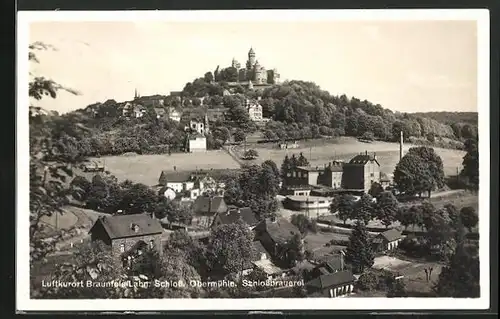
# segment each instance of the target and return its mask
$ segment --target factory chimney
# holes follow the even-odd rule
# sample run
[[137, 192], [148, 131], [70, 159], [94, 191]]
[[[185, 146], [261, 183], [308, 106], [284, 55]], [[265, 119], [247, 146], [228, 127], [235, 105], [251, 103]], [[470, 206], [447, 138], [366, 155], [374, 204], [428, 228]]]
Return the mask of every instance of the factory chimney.
[[404, 155], [403, 147], [404, 139], [403, 135], [403, 131], [401, 131], [400, 134], [400, 159], [399, 157], [400, 161], [403, 157]]

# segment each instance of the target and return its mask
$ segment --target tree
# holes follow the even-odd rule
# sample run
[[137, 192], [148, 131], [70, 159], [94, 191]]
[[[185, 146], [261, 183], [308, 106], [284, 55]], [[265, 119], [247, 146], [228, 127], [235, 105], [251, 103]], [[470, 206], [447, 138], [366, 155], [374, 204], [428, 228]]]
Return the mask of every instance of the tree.
[[291, 267], [295, 266], [298, 261], [302, 261], [304, 258], [304, 249], [303, 242], [302, 238], [300, 234], [294, 234], [293, 236], [287, 244], [286, 247], [286, 263], [287, 263], [289, 267]]
[[382, 223], [386, 228], [390, 226], [397, 218], [398, 211], [399, 205], [398, 201], [392, 193], [387, 191], [380, 194], [377, 200], [375, 207], [375, 215]]
[[223, 126], [224, 127], [218, 127], [213, 131], [213, 135], [215, 139], [220, 140], [222, 144], [224, 144], [229, 140], [230, 136], [230, 134], [229, 129]]
[[368, 193], [369, 195], [375, 198], [378, 198], [379, 194], [380, 194], [385, 191], [384, 190], [381, 184], [377, 182], [373, 182], [375, 183], [372, 183], [370, 189]]
[[290, 172], [291, 166], [291, 162], [288, 156], [289, 155], [285, 155], [285, 157], [281, 166], [281, 174], [282, 178], [286, 178], [289, 172]]
[[354, 219], [357, 219], [363, 221], [366, 226], [374, 216], [374, 204], [371, 196], [365, 194], [363, 195], [362, 195], [360, 199], [356, 202], [353, 214], [354, 214]]
[[365, 131], [361, 137], [362, 140], [369, 141], [373, 141], [375, 138], [374, 133], [370, 131], [366, 131], [366, 133]]
[[348, 219], [353, 219], [354, 217], [354, 209], [356, 204], [354, 196], [353, 196], [349, 194], [343, 194], [339, 196], [338, 207], [338, 216], [343, 220], [344, 224], [345, 224]]
[[433, 186], [432, 179], [427, 165], [422, 158], [412, 153], [408, 153], [402, 158], [396, 166], [394, 173], [394, 181], [398, 190], [408, 195], [413, 195], [420, 194], [426, 191], [430, 193]]
[[405, 227], [405, 231], [410, 225], [416, 225], [417, 223], [417, 217], [418, 211], [417, 213], [418, 206], [414, 206], [410, 207], [400, 207], [398, 210], [397, 216], [397, 220]]
[[257, 158], [259, 156], [258, 152], [254, 149], [250, 149], [245, 152], [244, 157], [246, 159], [252, 160]]
[[476, 226], [478, 223], [478, 216], [473, 207], [469, 206], [465, 207], [463, 207], [460, 211], [460, 217], [463, 224], [466, 228], [468, 228], [469, 232], [472, 232], [472, 228]]
[[422, 146], [420, 147], [413, 147], [409, 149], [409, 154], [414, 154], [420, 157], [426, 165], [428, 173], [430, 176], [431, 189], [428, 190], [430, 197], [430, 191], [444, 186], [444, 176], [443, 163], [441, 157], [435, 152], [433, 148]]
[[253, 247], [252, 243], [253, 237], [251, 231], [241, 222], [230, 224], [223, 224], [212, 229], [210, 237], [211, 241], [209, 249], [210, 255], [211, 268], [214, 272], [224, 274], [237, 273], [242, 271], [247, 263], [250, 263], [253, 255]]
[[214, 81], [214, 77], [212, 73], [213, 72], [206, 72], [204, 76], [204, 78], [205, 82], [210, 83], [213, 81]]
[[291, 217], [291, 223], [296, 226], [303, 235], [306, 234], [310, 226], [310, 221], [305, 215], [301, 214], [293, 214]]
[[302, 152], [301, 152], [297, 160], [297, 162], [296, 166], [309, 166], [309, 162], [305, 156], [304, 156]]
[[393, 279], [393, 280], [389, 286], [389, 290], [387, 293], [387, 297], [397, 297], [399, 298], [408, 296], [406, 289], [406, 285], [402, 279]]
[[[131, 281], [132, 282], [145, 281], [139, 277], [128, 275], [113, 256], [108, 246], [101, 242], [92, 242], [89, 244], [80, 246], [74, 254], [71, 262], [57, 266], [56, 270], [51, 274], [51, 280], [55, 280], [61, 282], [78, 282], [83, 281], [85, 285], [76, 287], [61, 287], [57, 286], [51, 287], [43, 287], [39, 290], [34, 292], [35, 297], [42, 298], [59, 299], [122, 298], [159, 298], [163, 297], [163, 292], [159, 289], [152, 289], [139, 285], [128, 286], [124, 285], [110, 286], [108, 283], [112, 281], [123, 282]], [[92, 281], [94, 285], [90, 286], [85, 284], [88, 280]]]
[[275, 177], [280, 181], [281, 179], [281, 174], [279, 169], [278, 168], [276, 163], [272, 160], [266, 160], [261, 164], [263, 168], [265, 167], [269, 167], [273, 172]]
[[478, 298], [480, 295], [479, 272], [479, 257], [466, 250], [464, 244], [460, 244], [450, 259], [447, 265], [443, 267], [439, 276], [438, 282], [434, 289], [439, 297], [466, 298]]
[[463, 168], [460, 175], [465, 178], [468, 185], [472, 188], [477, 190], [479, 186], [479, 160], [478, 141], [476, 140], [470, 139], [465, 142], [466, 153], [463, 158]]
[[371, 242], [368, 237], [368, 233], [365, 225], [363, 222], [358, 220], [355, 225], [351, 234], [349, 238], [349, 242], [346, 249], [346, 261], [351, 264], [355, 273], [362, 273], [366, 268], [370, 268], [374, 263], [374, 257], [371, 246]]
[[[73, 175], [71, 167], [63, 160], [56, 158], [55, 162], [46, 162], [47, 158], [54, 157], [52, 145], [57, 140], [52, 130], [46, 127], [50, 125], [52, 117], [44, 116], [41, 107], [30, 105], [30, 179], [30, 257], [31, 261], [41, 260], [55, 248], [55, 242], [51, 244], [42, 239], [45, 227], [41, 222], [43, 217], [63, 213], [62, 207], [67, 203], [68, 190], [65, 181]], [[39, 76], [32, 76], [29, 83], [29, 97], [38, 101], [47, 96], [55, 99], [59, 91], [63, 90], [75, 95], [80, 95], [78, 91], [63, 86], [49, 79]], [[40, 63], [34, 51], [52, 49], [54, 48], [51, 46], [38, 41], [29, 45], [29, 62]], [[77, 134], [80, 130], [81, 125], [77, 125], [70, 129]]]
[[233, 133], [234, 141], [237, 142], [242, 142], [244, 141], [246, 137], [244, 131], [240, 129], [238, 129]]

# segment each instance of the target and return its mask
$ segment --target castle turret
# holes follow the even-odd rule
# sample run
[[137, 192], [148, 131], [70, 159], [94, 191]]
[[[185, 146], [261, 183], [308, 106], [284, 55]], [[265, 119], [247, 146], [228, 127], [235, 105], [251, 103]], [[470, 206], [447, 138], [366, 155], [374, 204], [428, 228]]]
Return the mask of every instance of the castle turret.
[[253, 49], [254, 48], [250, 48], [248, 55], [247, 68], [249, 68], [253, 67], [256, 61], [256, 55]]

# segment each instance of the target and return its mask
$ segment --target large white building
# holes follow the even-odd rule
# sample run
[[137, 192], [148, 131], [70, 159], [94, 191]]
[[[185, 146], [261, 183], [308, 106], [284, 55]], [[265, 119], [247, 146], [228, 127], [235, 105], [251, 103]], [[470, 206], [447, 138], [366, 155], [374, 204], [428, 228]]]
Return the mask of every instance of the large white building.
[[187, 149], [188, 152], [202, 152], [206, 151], [207, 147], [207, 143], [206, 138], [205, 136], [197, 135], [193, 135], [188, 138]]

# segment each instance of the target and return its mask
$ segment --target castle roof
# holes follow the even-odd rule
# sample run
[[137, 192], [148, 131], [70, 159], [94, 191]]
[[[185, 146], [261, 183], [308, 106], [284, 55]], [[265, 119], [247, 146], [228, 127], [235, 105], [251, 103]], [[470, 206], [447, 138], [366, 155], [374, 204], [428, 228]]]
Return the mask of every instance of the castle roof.
[[255, 54], [254, 49], [253, 51], [253, 47], [251, 47], [248, 53], [251, 54]]

